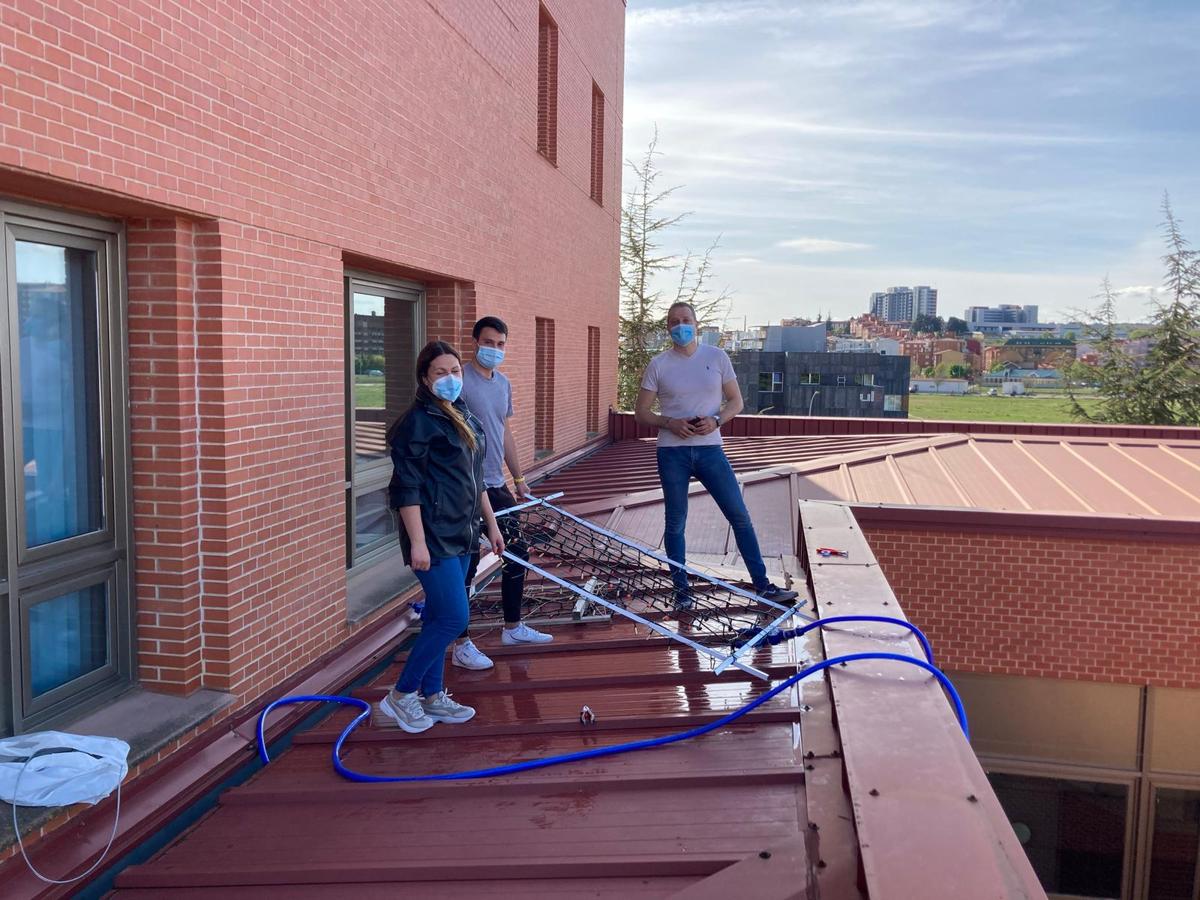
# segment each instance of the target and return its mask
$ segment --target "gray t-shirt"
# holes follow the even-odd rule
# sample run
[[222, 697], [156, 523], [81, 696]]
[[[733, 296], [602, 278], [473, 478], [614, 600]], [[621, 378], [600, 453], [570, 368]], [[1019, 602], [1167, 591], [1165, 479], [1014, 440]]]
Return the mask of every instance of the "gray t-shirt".
[[[718, 415], [722, 404], [723, 385], [736, 379], [729, 357], [722, 349], [701, 343], [690, 356], [670, 348], [654, 357], [647, 367], [640, 387], [657, 392], [662, 416], [689, 419], [695, 416]], [[662, 447], [722, 445], [722, 438], [719, 429], [707, 435], [681, 439], [665, 428], [660, 428], [657, 443]]]
[[497, 370], [493, 370], [491, 378], [481, 375], [473, 362], [464, 365], [462, 397], [471, 413], [481, 422], [486, 439], [486, 445], [483, 467], [484, 484], [488, 487], [498, 487], [506, 484], [503, 468], [505, 422], [513, 413], [511, 385], [507, 377]]

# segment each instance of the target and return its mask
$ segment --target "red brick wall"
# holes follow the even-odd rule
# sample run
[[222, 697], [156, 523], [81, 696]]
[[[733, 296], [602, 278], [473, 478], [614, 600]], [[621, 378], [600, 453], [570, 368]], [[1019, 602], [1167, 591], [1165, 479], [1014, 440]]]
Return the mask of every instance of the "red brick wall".
[[604, 94], [597, 85], [593, 85], [592, 110], [592, 147], [590, 197], [597, 202], [603, 202], [604, 192]]
[[619, 167], [624, 4], [619, 0], [543, 4], [558, 26], [556, 167], [537, 154], [539, 3], [526, 0], [369, 5], [366, 9], [283, 0], [256, 7], [218, 0], [181, 5], [167, 0], [24, 1], [0, 14], [0, 195], [71, 203], [74, 208], [128, 218], [130, 388], [139, 675], [151, 687], [185, 693], [203, 684], [250, 700], [345, 638], [343, 267], [429, 275], [427, 335], [466, 345], [477, 315], [499, 314], [512, 329], [505, 370], [514, 383], [517, 446], [528, 463], [535, 448], [535, 318], [555, 319], [556, 398], [564, 405], [539, 444], [565, 451], [585, 441], [586, 367], [589, 326], [601, 329], [601, 404], [615, 398], [619, 182], [605, 178], [603, 204], [592, 203], [592, 84], [605, 93], [604, 166]]
[[596, 327], [588, 327], [587, 381], [587, 429], [589, 433], [598, 433], [600, 429], [600, 385], [601, 381], [600, 360], [600, 329]]
[[186, 219], [131, 220], [127, 232], [129, 392], [135, 561], [137, 649], [140, 681], [149, 687], [187, 694], [201, 685], [203, 665], [201, 652], [198, 389], [195, 290], [197, 229]]
[[863, 530], [907, 617], [928, 634], [942, 668], [962, 671], [1193, 688], [1200, 687], [1200, 544], [1062, 537], [1051, 541], [1014, 534], [966, 533], [960, 531], [887, 529], [868, 526]]
[[555, 450], [555, 402], [556, 370], [555, 323], [553, 319], [538, 317], [536, 321], [536, 349], [537, 357], [535, 383], [535, 417], [536, 447], [539, 452], [549, 452]]
[[557, 26], [544, 7], [539, 6], [538, 85], [538, 151], [552, 164], [557, 164], [558, 110], [558, 53], [559, 35]]

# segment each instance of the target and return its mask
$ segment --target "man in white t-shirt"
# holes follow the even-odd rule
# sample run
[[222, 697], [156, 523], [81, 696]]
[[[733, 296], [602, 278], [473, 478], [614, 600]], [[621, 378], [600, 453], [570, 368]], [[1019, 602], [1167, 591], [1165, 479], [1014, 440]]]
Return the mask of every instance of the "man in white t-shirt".
[[[682, 565], [686, 562], [685, 530], [688, 505], [688, 485], [693, 476], [701, 482], [729, 522], [740, 553], [758, 595], [774, 602], [791, 601], [798, 594], [770, 583], [755, 532], [735, 476], [722, 448], [721, 426], [742, 411], [743, 401], [728, 355], [720, 348], [698, 343], [695, 310], [690, 304], [682, 302], [671, 305], [666, 318], [673, 346], [653, 358], [644, 373], [634, 415], [639, 423], [658, 427], [657, 464], [664, 497], [665, 517], [664, 546], [669, 559]], [[672, 569], [678, 605], [691, 605], [685, 570]], [[656, 398], [662, 414], [651, 411]]]

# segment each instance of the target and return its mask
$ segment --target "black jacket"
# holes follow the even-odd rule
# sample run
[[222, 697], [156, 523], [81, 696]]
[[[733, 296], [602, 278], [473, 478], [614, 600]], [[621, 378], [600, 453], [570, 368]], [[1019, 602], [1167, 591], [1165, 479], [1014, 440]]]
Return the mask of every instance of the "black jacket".
[[[473, 452], [461, 438], [451, 421], [434, 402], [419, 398], [391, 431], [389, 441], [394, 470], [388, 490], [391, 508], [419, 505], [427, 546], [432, 559], [455, 557], [479, 550], [480, 494], [483, 489], [482, 466], [486, 441], [481, 425], [460, 398], [454, 405], [475, 432], [477, 446]], [[401, 520], [399, 537], [405, 562], [411, 565], [411, 542]]]

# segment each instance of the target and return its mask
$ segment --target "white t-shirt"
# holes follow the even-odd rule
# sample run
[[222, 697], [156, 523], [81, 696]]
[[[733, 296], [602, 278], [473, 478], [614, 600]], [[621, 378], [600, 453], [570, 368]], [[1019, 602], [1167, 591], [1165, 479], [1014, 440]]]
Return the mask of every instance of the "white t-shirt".
[[[689, 419], [695, 416], [716, 416], [722, 405], [723, 385], [736, 379], [729, 357], [722, 349], [701, 343], [690, 356], [670, 348], [654, 357], [647, 367], [640, 387], [657, 393], [662, 416]], [[722, 445], [722, 438], [719, 429], [709, 434], [682, 439], [666, 428], [659, 428], [658, 445], [664, 447]]]

